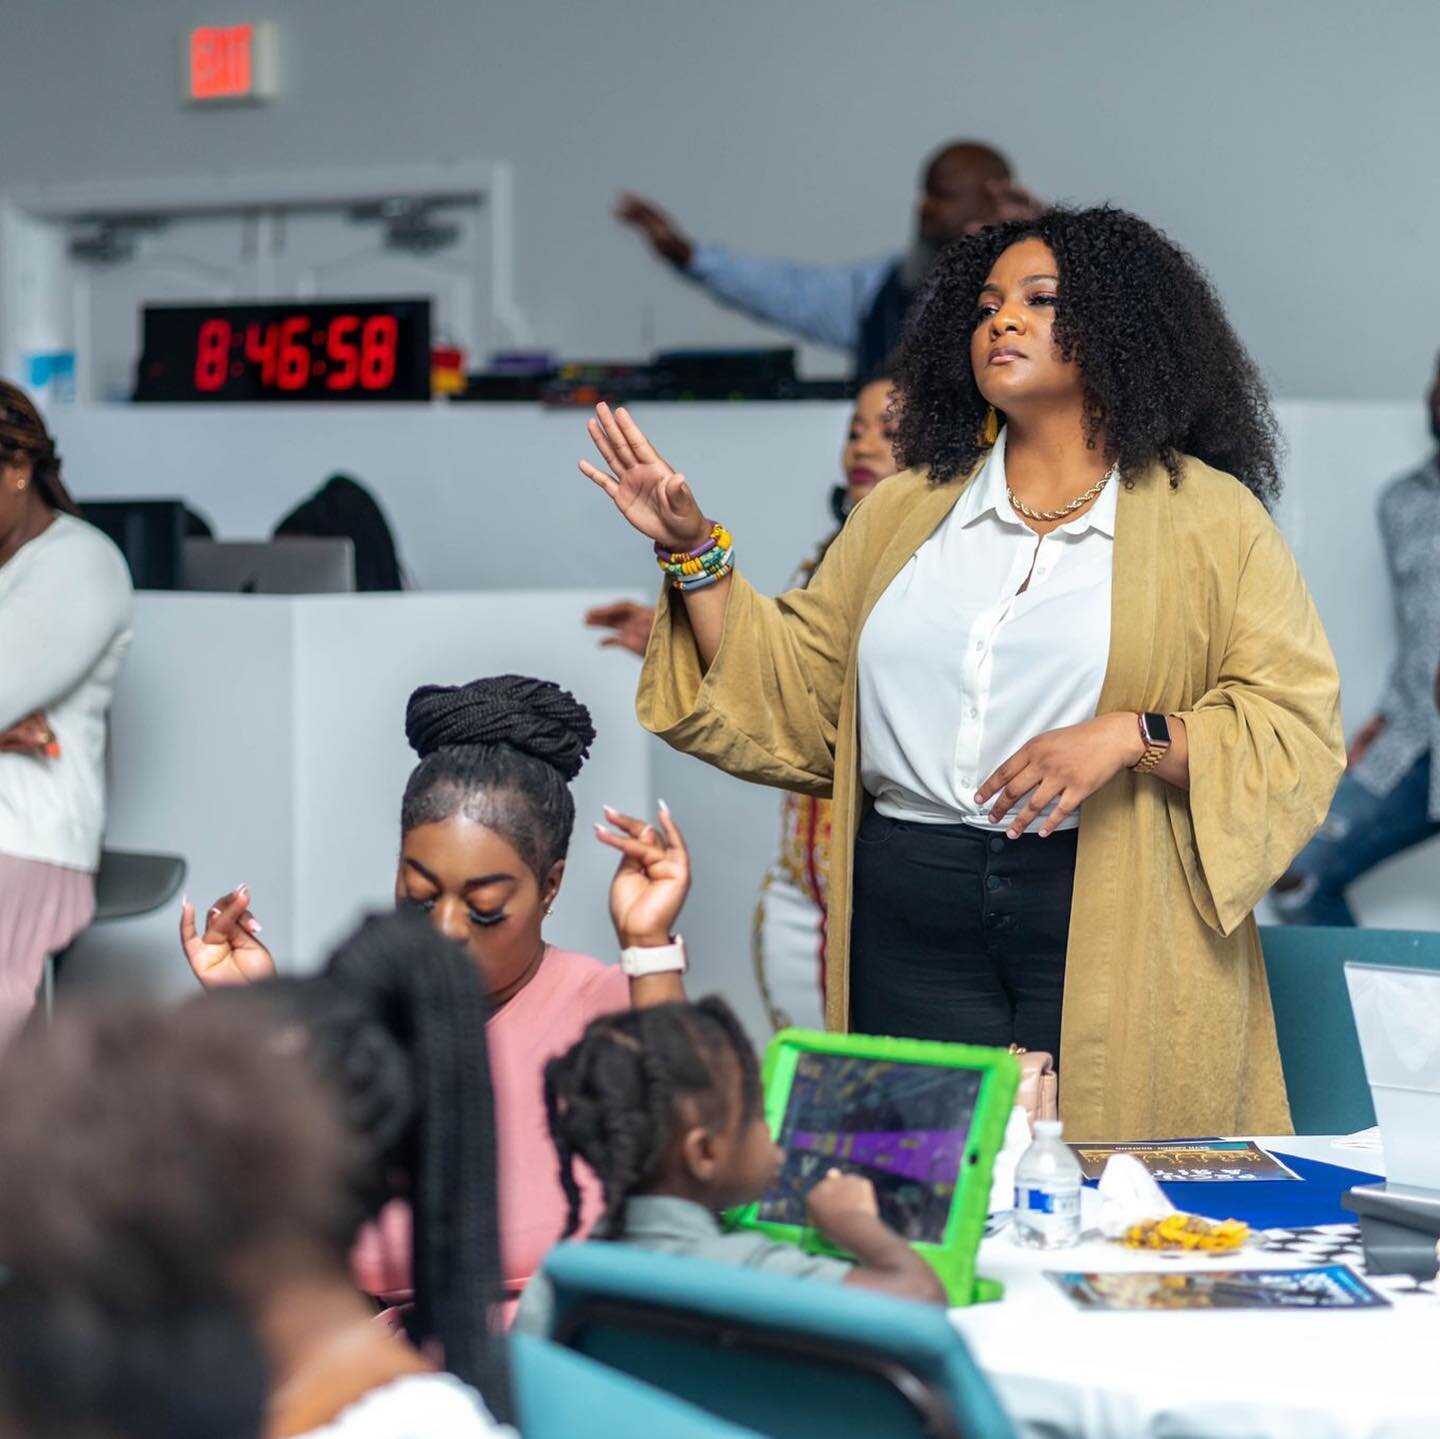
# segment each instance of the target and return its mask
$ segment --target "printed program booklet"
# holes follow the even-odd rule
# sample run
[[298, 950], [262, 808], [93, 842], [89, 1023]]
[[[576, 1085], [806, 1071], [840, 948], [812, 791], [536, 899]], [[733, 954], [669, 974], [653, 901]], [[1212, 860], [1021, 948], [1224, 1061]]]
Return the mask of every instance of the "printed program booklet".
[[1115, 1154], [1128, 1154], [1138, 1159], [1157, 1182], [1253, 1181], [1266, 1180], [1299, 1180], [1299, 1176], [1278, 1159], [1251, 1140], [1216, 1140], [1135, 1142], [1131, 1143], [1074, 1143], [1070, 1146], [1080, 1162], [1086, 1179], [1098, 1179], [1110, 1157]]
[[1299, 1269], [1114, 1272], [1047, 1272], [1047, 1276], [1080, 1308], [1095, 1311], [1139, 1311], [1243, 1309], [1348, 1309], [1389, 1307], [1390, 1301], [1370, 1288], [1358, 1275], [1343, 1264]]

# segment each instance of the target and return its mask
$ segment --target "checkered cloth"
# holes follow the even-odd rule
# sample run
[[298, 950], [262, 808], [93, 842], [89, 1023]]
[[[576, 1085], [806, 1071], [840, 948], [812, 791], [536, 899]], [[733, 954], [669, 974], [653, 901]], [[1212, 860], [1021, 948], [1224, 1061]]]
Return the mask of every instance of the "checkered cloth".
[[1372, 1275], [1366, 1269], [1359, 1224], [1345, 1223], [1303, 1228], [1276, 1228], [1257, 1232], [1256, 1241], [1263, 1252], [1285, 1258], [1303, 1266], [1345, 1265], [1364, 1278], [1373, 1288], [1393, 1301], [1420, 1298], [1440, 1298], [1440, 1280], [1418, 1281], [1406, 1275]]

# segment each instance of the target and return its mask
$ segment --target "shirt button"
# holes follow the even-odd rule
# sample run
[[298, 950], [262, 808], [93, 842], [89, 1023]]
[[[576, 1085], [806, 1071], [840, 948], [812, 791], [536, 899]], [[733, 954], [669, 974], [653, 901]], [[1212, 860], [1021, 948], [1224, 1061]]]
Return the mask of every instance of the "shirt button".
[[993, 892], [999, 889], [1002, 882], [999, 876], [995, 875], [987, 876], [986, 885], [987, 890]]
[[1007, 842], [1005, 838], [997, 835], [992, 837], [989, 842], [989, 847], [992, 853], [1001, 853], [1005, 848]]
[[974, 719], [978, 717], [978, 708], [972, 706], [969, 711], [969, 718]]
[[977, 640], [975, 644], [975, 650], [978, 652], [983, 652], [984, 648], [984, 640]]

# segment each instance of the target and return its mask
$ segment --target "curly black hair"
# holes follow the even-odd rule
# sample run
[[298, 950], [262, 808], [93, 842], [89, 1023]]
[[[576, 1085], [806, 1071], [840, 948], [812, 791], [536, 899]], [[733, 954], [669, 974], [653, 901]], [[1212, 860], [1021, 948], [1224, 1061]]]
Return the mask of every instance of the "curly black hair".
[[1054, 253], [1060, 278], [1053, 331], [1062, 358], [1079, 365], [1090, 442], [1103, 432], [1105, 456], [1131, 484], [1158, 462], [1178, 486], [1183, 456], [1193, 456], [1241, 481], [1266, 504], [1280, 495], [1279, 432], [1260, 373], [1234, 332], [1209, 280], [1194, 260], [1156, 228], [1126, 211], [1106, 206], [1083, 209], [1054, 208], [1037, 218], [995, 225], [951, 245], [939, 258], [909, 318], [893, 371], [901, 402], [895, 446], [905, 468], [928, 468], [932, 482], [943, 483], [970, 472], [987, 451], [982, 430], [988, 406], [976, 385], [969, 353], [981, 288], [1000, 253], [1023, 238], [1040, 238]]

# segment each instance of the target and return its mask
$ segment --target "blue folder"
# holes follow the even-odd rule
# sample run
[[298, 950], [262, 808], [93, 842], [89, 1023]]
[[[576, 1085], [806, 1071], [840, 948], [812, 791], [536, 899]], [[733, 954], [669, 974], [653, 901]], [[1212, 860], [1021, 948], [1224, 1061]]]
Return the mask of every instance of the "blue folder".
[[1355, 1216], [1340, 1205], [1341, 1196], [1352, 1187], [1378, 1182], [1375, 1175], [1321, 1162], [1285, 1155], [1279, 1148], [1271, 1151], [1301, 1178], [1299, 1182], [1290, 1180], [1163, 1182], [1160, 1187], [1177, 1209], [1217, 1220], [1232, 1218], [1246, 1222], [1254, 1229], [1303, 1228], [1326, 1224], [1355, 1223]]

